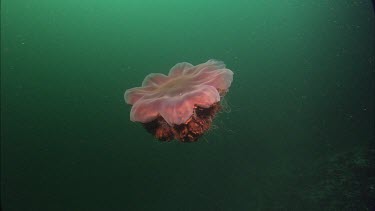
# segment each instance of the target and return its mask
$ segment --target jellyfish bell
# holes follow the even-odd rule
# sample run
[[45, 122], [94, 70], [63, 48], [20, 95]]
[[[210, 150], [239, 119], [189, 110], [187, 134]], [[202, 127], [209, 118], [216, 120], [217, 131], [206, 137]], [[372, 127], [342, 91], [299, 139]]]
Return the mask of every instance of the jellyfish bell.
[[130, 116], [130, 120], [134, 122], [139, 122], [143, 124], [144, 128], [158, 139], [164, 141], [169, 141], [175, 139], [184, 142], [192, 142], [196, 141], [209, 129], [216, 114], [221, 109], [220, 100], [228, 91], [233, 79], [233, 72], [225, 67], [223, 62], [215, 60], [209, 60], [206, 62], [195, 66], [186, 62], [179, 63], [172, 67], [168, 74], [152, 73], [146, 76], [141, 87], [137, 87], [126, 90], [124, 96], [126, 103], [132, 105]]

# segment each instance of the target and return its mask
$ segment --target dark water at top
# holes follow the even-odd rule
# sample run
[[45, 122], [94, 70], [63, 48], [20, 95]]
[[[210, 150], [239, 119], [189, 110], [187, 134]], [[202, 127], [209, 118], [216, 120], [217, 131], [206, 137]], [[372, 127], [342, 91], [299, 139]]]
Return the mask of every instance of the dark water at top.
[[[1, 205], [3, 210], [318, 210], [370, 210], [375, 197], [374, 156], [374, 109], [375, 21], [371, 1], [353, 0], [230, 1], [193, 1], [147, 0], [100, 1], [2, 0], [1, 5]], [[123, 94], [126, 89], [140, 85], [145, 75], [154, 72], [166, 73], [176, 63], [184, 61], [199, 64], [211, 58], [223, 60], [234, 73], [234, 81], [226, 99], [230, 112], [221, 112], [214, 121], [215, 126], [198, 143], [184, 144], [177, 142], [163, 143], [156, 141], [138, 124], [129, 121], [130, 106], [124, 103]]]

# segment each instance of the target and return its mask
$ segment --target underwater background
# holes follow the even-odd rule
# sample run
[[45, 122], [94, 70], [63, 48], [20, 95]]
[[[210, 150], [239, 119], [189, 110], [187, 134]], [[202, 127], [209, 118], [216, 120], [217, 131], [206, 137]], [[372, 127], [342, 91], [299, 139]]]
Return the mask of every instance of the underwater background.
[[[371, 1], [361, 0], [287, 0], [283, 1], [207, 0], [172, 1], [168, 0], [115, 0], [109, 1], [77, 0], [1, 0], [1, 210], [259, 210], [374, 210], [375, 192], [374, 102], [375, 34], [375, 18]], [[197, 143], [159, 142], [140, 125], [129, 120], [130, 105], [125, 104], [123, 97], [125, 90], [140, 85], [146, 75], [154, 72], [167, 73], [172, 66], [183, 61], [197, 65], [209, 59], [223, 60], [234, 73], [233, 83], [224, 100], [226, 109], [216, 116], [213, 127]]]

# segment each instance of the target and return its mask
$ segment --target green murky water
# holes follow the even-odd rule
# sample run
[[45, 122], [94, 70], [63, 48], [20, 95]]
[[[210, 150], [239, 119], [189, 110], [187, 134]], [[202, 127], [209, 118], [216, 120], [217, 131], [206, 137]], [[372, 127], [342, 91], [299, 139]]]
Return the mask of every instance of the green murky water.
[[[359, 0], [309, 1], [305, 0], [265, 1], [193, 0], [189, 1], [145, 0], [100, 1], [2, 0], [1, 5], [1, 205], [3, 210], [315, 210], [370, 210], [375, 197], [374, 154], [374, 112], [375, 20], [371, 1]], [[211, 130], [198, 143], [184, 144], [178, 142], [162, 143], [157, 141], [138, 124], [129, 121], [130, 106], [124, 103], [123, 94], [126, 89], [140, 85], [144, 77], [151, 72], [167, 73], [175, 63], [186, 61], [196, 65], [211, 58], [222, 60], [235, 73], [233, 84], [225, 99], [230, 110], [218, 115]]]

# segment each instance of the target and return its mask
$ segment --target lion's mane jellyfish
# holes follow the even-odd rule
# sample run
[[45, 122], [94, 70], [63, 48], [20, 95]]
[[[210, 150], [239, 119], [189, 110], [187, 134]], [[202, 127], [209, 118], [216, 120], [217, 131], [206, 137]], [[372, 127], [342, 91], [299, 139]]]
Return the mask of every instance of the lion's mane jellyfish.
[[126, 103], [132, 105], [130, 116], [131, 121], [142, 123], [145, 129], [161, 141], [168, 141], [176, 139], [182, 142], [194, 142], [208, 130], [217, 112], [221, 109], [220, 100], [227, 93], [233, 79], [233, 72], [225, 67], [223, 62], [215, 60], [208, 60], [207, 62], [195, 66], [186, 62], [179, 63], [172, 67], [168, 75], [153, 73], [149, 74], [144, 80], [141, 87], [137, 87], [126, 90], [124, 96]]

